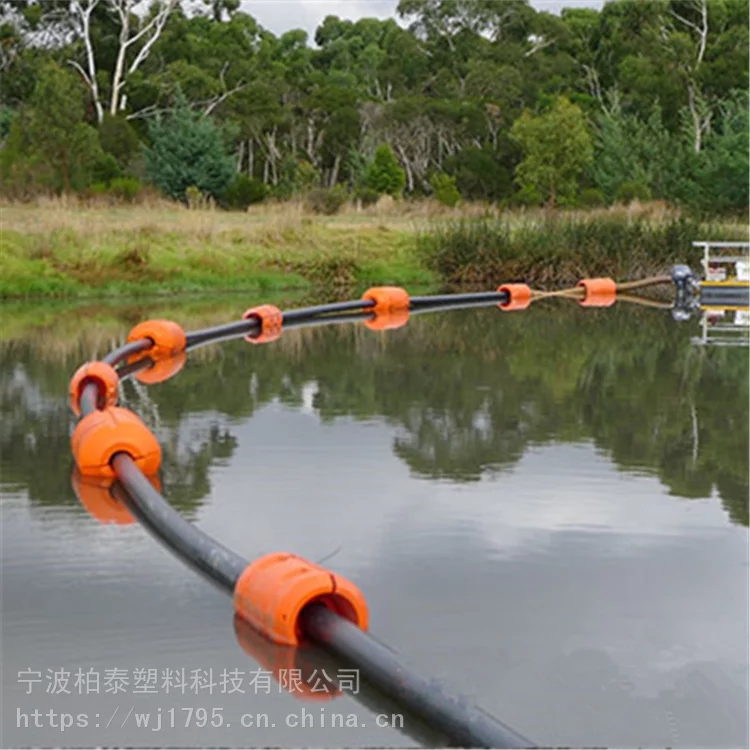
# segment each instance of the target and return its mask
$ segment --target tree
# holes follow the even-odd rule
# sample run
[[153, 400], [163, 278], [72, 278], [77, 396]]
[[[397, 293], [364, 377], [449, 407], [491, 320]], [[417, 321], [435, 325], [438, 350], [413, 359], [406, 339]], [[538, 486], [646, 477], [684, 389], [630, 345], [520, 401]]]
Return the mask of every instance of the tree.
[[[127, 81], [143, 64], [162, 32], [170, 14], [176, 8], [177, 0], [154, 0], [148, 15], [142, 21], [135, 13], [137, 6], [141, 5], [141, 0], [71, 0], [70, 13], [76, 25], [77, 34], [84, 44], [86, 61], [84, 66], [74, 59], [70, 59], [69, 63], [76, 68], [88, 87], [96, 110], [98, 122], [103, 122], [105, 110], [100, 89], [100, 70], [97, 63], [92, 30], [92, 17], [101, 1], [109, 14], [116, 18], [119, 26], [118, 48], [110, 85], [109, 113], [114, 116], [125, 107], [124, 87]], [[131, 49], [138, 51], [131, 56]]]
[[384, 144], [377, 148], [372, 162], [367, 169], [365, 177], [365, 186], [382, 193], [386, 193], [396, 197], [400, 195], [405, 185], [406, 179], [404, 170], [400, 167], [396, 158], [389, 146]]
[[184, 98], [180, 97], [172, 114], [166, 118], [158, 118], [150, 123], [149, 134], [151, 145], [145, 149], [146, 169], [149, 179], [166, 194], [178, 200], [184, 200], [187, 188], [196, 187], [203, 193], [218, 197], [224, 192], [235, 172], [234, 159], [227, 154], [222, 132], [209, 117], [192, 111]]
[[748, 131], [750, 127], [750, 119], [748, 115], [749, 100], [747, 92], [737, 92], [732, 98], [722, 104], [720, 114], [714, 131], [707, 140], [698, 160], [696, 179], [698, 196], [696, 202], [704, 211], [725, 212], [746, 212], [750, 203], [749, 189], [750, 167], [748, 152]]
[[42, 156], [57, 178], [56, 182], [61, 185], [66, 193], [70, 192], [75, 181], [80, 188], [85, 180], [81, 174], [91, 167], [101, 153], [95, 129], [84, 122], [84, 112], [83, 91], [75, 77], [54, 63], [48, 63], [41, 72], [32, 97], [26, 125], [26, 134], [32, 152]]
[[[565, 9], [560, 16], [535, 10], [528, 0], [399, 0], [396, 13], [411, 26], [405, 29], [394, 20], [327, 18], [318, 27], [311, 46], [306, 32], [296, 28], [276, 37], [249, 15], [253, 5], [239, 0], [0, 0], [0, 140], [6, 134], [3, 164], [21, 141], [30, 160], [29, 137], [24, 131], [34, 87], [45, 64], [52, 61], [75, 70], [88, 91], [83, 120], [99, 125], [99, 143], [126, 169], [133, 146], [147, 138], [149, 120], [170, 113], [178, 89], [194, 109], [233, 129], [237, 172], [261, 181], [278, 197], [291, 192], [293, 167], [302, 159], [316, 170], [321, 184], [330, 187], [347, 182], [363, 190], [366, 169], [379, 145], [388, 144], [406, 175], [406, 191], [431, 193], [430, 176], [440, 172], [454, 177], [463, 198], [508, 198], [522, 153], [508, 135], [525, 108], [530, 112], [517, 128], [521, 133], [532, 115], [553, 111], [559, 96], [582, 108], [598, 146], [596, 166], [587, 175], [612, 199], [623, 183], [642, 184], [653, 196], [711, 206], [712, 194], [701, 186], [723, 147], [702, 158], [714, 136], [725, 133], [722, 108], [735, 91], [748, 91], [748, 0], [617, 0], [597, 9]], [[544, 188], [534, 186], [547, 159], [534, 161], [530, 153], [517, 175], [527, 200], [564, 199], [571, 183], [550, 185], [548, 177], [561, 169], [550, 163]], [[49, 180], [49, 165], [42, 157], [20, 170], [40, 185]], [[551, 130], [553, 153], [572, 136]], [[15, 117], [18, 124], [12, 139], [8, 128]]]
[[99, 139], [102, 149], [107, 153], [112, 155], [122, 169], [127, 168], [132, 158], [139, 150], [140, 142], [134, 129], [123, 117], [106, 114], [98, 129]]
[[592, 160], [593, 148], [585, 117], [580, 107], [571, 103], [566, 97], [560, 97], [550, 111], [534, 117], [526, 110], [514, 124], [511, 133], [525, 154], [516, 171], [516, 179], [521, 189], [537, 190], [553, 207], [559, 199], [569, 199], [574, 197], [580, 176]]
[[596, 116], [595, 143], [595, 156], [590, 171], [594, 182], [610, 202], [616, 198], [623, 184], [636, 185], [656, 199], [674, 199], [680, 191], [679, 184], [684, 178], [690, 156], [686, 152], [684, 135], [671, 135], [662, 121], [660, 108], [655, 104], [647, 120], [624, 112], [618, 102], [609, 106], [609, 111]]

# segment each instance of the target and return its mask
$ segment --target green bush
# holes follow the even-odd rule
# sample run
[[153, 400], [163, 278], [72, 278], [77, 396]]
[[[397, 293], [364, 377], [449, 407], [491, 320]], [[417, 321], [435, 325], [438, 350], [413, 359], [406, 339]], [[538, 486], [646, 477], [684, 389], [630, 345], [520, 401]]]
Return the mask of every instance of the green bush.
[[400, 166], [393, 152], [388, 145], [383, 144], [377, 148], [372, 162], [367, 167], [364, 182], [365, 186], [382, 194], [389, 194], [395, 197], [400, 196], [404, 188], [406, 181], [405, 172]]
[[113, 116], [107, 113], [98, 129], [99, 142], [103, 151], [112, 156], [123, 170], [128, 168], [133, 157], [137, 155], [140, 145], [140, 141], [136, 132], [127, 120], [122, 116]]
[[455, 178], [443, 173], [435, 173], [430, 180], [430, 184], [434, 191], [436, 199], [442, 204], [452, 208], [456, 206], [461, 200], [461, 195], [457, 188]]
[[295, 184], [297, 188], [303, 192], [314, 188], [320, 182], [320, 174], [316, 168], [309, 161], [301, 160], [296, 163], [295, 178]]
[[307, 196], [307, 203], [310, 209], [317, 214], [332, 215], [337, 213], [347, 200], [347, 191], [341, 186], [336, 186], [332, 188], [317, 188], [310, 191]]
[[108, 192], [113, 196], [123, 201], [130, 203], [134, 201], [139, 195], [143, 188], [142, 184], [137, 178], [131, 177], [119, 177], [112, 180], [110, 183]]
[[104, 196], [108, 194], [109, 188], [109, 184], [102, 182], [97, 182], [92, 184], [83, 192], [88, 195], [93, 196]]
[[303, 195], [309, 190], [313, 189], [320, 182], [320, 174], [310, 162], [297, 159], [291, 155], [287, 155], [281, 162], [279, 169], [279, 182], [272, 189], [273, 196], [280, 200], [288, 200], [295, 196]]
[[364, 186], [357, 188], [354, 192], [353, 197], [361, 202], [362, 206], [365, 207], [375, 204], [380, 197], [380, 193], [376, 190]]
[[625, 181], [617, 189], [615, 197], [617, 202], [629, 204], [636, 200], [642, 202], [646, 202], [651, 200], [651, 192], [647, 185], [634, 181]]
[[544, 200], [543, 196], [537, 188], [530, 185], [526, 185], [514, 194], [512, 202], [517, 205], [524, 206], [539, 206], [543, 204]]
[[595, 208], [605, 205], [606, 199], [602, 191], [597, 188], [587, 188], [582, 190], [579, 197], [579, 204], [585, 208]]
[[114, 156], [108, 153], [100, 152], [92, 168], [92, 178], [94, 183], [101, 183], [108, 184], [113, 180], [120, 177], [122, 173], [120, 166]]
[[226, 189], [223, 197], [223, 201], [227, 208], [235, 210], [245, 210], [252, 204], [261, 202], [267, 197], [269, 190], [267, 186], [260, 180], [248, 176], [244, 174], [238, 174], [233, 179]]

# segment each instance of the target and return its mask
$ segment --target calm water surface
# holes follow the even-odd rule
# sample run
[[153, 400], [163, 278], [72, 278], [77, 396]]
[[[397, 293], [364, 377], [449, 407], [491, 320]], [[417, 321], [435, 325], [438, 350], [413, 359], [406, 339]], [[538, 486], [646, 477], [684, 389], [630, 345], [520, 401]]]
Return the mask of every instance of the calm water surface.
[[[200, 349], [177, 376], [159, 385], [123, 384], [122, 400], [156, 430], [164, 450], [162, 486], [171, 502], [202, 529], [249, 558], [284, 549], [320, 561], [359, 584], [371, 608], [371, 630], [421, 672], [442, 679], [539, 744], [586, 746], [748, 747], [748, 350], [700, 349], [689, 344], [696, 325], [674, 323], [667, 311], [621, 307], [598, 311], [551, 304], [516, 315], [487, 310], [414, 317], [405, 328], [380, 335], [360, 325], [288, 332], [268, 347], [236, 342]], [[220, 301], [82, 308], [5, 308], [0, 363], [2, 506], [2, 745], [6, 746], [334, 746], [417, 746], [410, 732], [375, 726], [383, 705], [364, 688], [331, 701], [298, 699], [267, 678], [270, 664], [298, 666], [286, 651], [252, 657], [253, 644], [234, 629], [231, 600], [191, 571], [138, 525], [100, 524], [72, 492], [66, 388], [79, 363], [105, 353], [145, 317], [168, 315], [192, 329], [237, 318], [249, 300], [227, 298]], [[309, 667], [335, 674], [337, 667], [312, 655]], [[60, 712], [72, 714], [74, 726], [60, 729]], [[151, 713], [149, 728], [137, 726], [136, 715]], [[337, 713], [351, 726], [330, 728]], [[172, 679], [185, 670], [184, 693]]]

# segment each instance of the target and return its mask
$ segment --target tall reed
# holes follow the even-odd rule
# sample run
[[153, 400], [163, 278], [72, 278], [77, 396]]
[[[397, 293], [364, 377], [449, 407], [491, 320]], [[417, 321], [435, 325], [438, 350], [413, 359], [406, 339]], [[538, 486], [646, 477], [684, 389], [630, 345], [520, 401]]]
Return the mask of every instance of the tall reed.
[[571, 284], [586, 276], [610, 276], [619, 280], [666, 272], [673, 263], [687, 263], [697, 269], [699, 253], [691, 243], [701, 239], [724, 240], [747, 239], [747, 230], [740, 227], [704, 224], [689, 218], [672, 216], [661, 222], [641, 217], [595, 214], [590, 216], [547, 216], [535, 221], [516, 223], [504, 218], [461, 219], [451, 223], [437, 224], [417, 237], [417, 246], [422, 262], [451, 284], [484, 284], [500, 281], [524, 281], [531, 284]]

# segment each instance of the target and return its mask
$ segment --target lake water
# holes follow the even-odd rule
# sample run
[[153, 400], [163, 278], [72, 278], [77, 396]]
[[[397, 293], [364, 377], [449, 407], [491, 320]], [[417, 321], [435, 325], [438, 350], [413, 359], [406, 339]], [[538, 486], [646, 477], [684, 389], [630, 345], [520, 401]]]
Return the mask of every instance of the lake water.
[[[372, 632], [419, 672], [440, 679], [539, 744], [560, 746], [748, 747], [748, 349], [703, 349], [690, 344], [698, 323], [676, 324], [667, 311], [625, 306], [593, 311], [550, 301], [520, 313], [480, 310], [416, 316], [402, 329], [376, 334], [360, 324], [289, 332], [265, 347], [236, 341], [197, 350], [177, 376], [157, 386], [124, 383], [122, 401], [152, 425], [165, 451], [161, 483], [166, 497], [201, 528], [247, 558], [285, 549], [324, 564], [358, 584], [369, 602]], [[2, 746], [199, 746], [288, 747], [417, 746], [408, 731], [376, 726], [379, 703], [356, 687], [334, 700], [299, 700], [268, 678], [268, 658], [283, 664], [289, 653], [253, 659], [234, 630], [231, 599], [191, 571], [138, 525], [101, 524], [81, 506], [71, 488], [70, 433], [74, 424], [66, 402], [67, 381], [80, 363], [108, 352], [140, 319], [168, 316], [192, 329], [238, 318], [249, 300], [222, 296], [214, 300], [85, 308], [5, 306], [0, 349], [0, 467], [2, 471]], [[60, 728], [60, 713], [70, 713], [74, 725]], [[350, 726], [330, 726], [342, 715]]]

